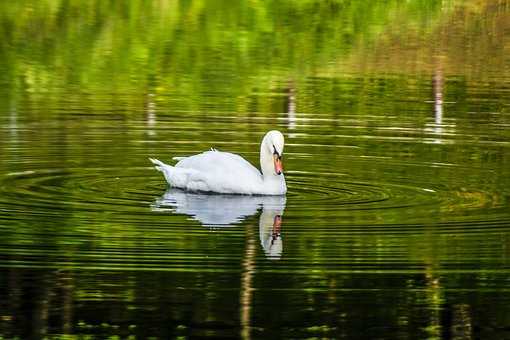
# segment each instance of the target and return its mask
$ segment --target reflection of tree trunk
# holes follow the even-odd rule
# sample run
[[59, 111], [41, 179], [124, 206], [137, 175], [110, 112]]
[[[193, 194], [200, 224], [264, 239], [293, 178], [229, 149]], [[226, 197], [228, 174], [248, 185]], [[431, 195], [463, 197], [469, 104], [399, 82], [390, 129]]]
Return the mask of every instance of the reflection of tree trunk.
[[285, 99], [284, 110], [287, 114], [288, 126], [289, 130], [292, 130], [296, 128], [296, 115], [295, 90], [294, 82], [289, 80], [288, 84], [287, 93]]
[[63, 334], [70, 334], [72, 330], [73, 302], [73, 296], [74, 288], [73, 279], [72, 275], [68, 272], [60, 272], [60, 279], [63, 299], [62, 304], [62, 328]]
[[253, 229], [252, 227], [247, 227], [246, 232], [246, 244], [244, 258], [242, 264], [241, 289], [240, 296], [240, 311], [241, 333], [241, 337], [244, 339], [250, 339], [250, 332], [251, 308], [253, 293], [252, 283], [255, 270], [255, 266], [256, 244]]
[[156, 125], [157, 121], [156, 120], [156, 106], [154, 98], [154, 94], [150, 93], [147, 96], [146, 114], [147, 133], [151, 136], [155, 135], [155, 131], [153, 130]]
[[452, 323], [451, 327], [452, 339], [457, 340], [472, 340], [472, 329], [470, 311], [470, 306], [466, 304], [459, 304], [453, 306], [453, 312]]
[[435, 123], [438, 126], [442, 124], [443, 118], [443, 74], [441, 65], [438, 65], [435, 71], [433, 80], [434, 98]]
[[426, 246], [424, 254], [425, 275], [424, 276], [426, 286], [425, 287], [425, 291], [427, 303], [427, 308], [429, 311], [429, 318], [427, 330], [429, 338], [440, 339], [445, 327], [441, 317], [441, 313], [444, 307], [444, 302], [443, 291], [440, 280], [437, 274], [440, 266], [440, 263], [437, 258], [437, 253], [435, 245], [435, 239], [433, 231], [427, 228], [427, 230], [425, 242]]
[[19, 317], [21, 314], [21, 307], [22, 303], [21, 296], [22, 292], [21, 288], [20, 271], [17, 269], [11, 269], [8, 273], [8, 300], [6, 304], [7, 309], [3, 309], [9, 311], [9, 314], [3, 316], [5, 322], [9, 324], [9, 327], [7, 328], [7, 332], [13, 334], [15, 333], [14, 328], [16, 323], [20, 323]]
[[34, 299], [36, 306], [33, 311], [32, 320], [32, 333], [31, 335], [35, 338], [43, 337], [47, 333], [48, 329], [48, 322], [53, 288], [51, 285], [52, 280], [45, 275], [38, 278], [37, 282], [42, 286], [38, 287], [31, 287], [34, 291], [32, 292], [33, 296], [30, 294], [26, 299]]
[[434, 267], [437, 266], [433, 262], [426, 264], [426, 271], [425, 275], [426, 285], [426, 290], [427, 298], [429, 305], [428, 307], [430, 311], [429, 322], [428, 330], [430, 338], [440, 338], [443, 326], [441, 321], [441, 314], [442, 302], [443, 302], [441, 286], [440, 287], [439, 281], [434, 272]]

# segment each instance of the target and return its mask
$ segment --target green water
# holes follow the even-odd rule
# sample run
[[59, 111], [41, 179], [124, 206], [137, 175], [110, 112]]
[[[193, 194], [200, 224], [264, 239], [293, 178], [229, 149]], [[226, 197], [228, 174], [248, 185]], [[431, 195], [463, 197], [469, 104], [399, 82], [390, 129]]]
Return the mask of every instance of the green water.
[[[50, 337], [186, 337], [259, 338], [510, 339], [510, 2], [506, 0], [430, 1], [86, 1], [42, 0], [0, 2], [0, 336], [6, 338]], [[286, 138], [284, 166], [289, 192], [285, 197], [219, 196], [168, 190], [162, 176], [150, 166], [148, 156], [171, 162], [171, 157], [189, 155], [213, 148], [238, 153], [257, 166], [260, 139], [270, 129], [282, 130]]]

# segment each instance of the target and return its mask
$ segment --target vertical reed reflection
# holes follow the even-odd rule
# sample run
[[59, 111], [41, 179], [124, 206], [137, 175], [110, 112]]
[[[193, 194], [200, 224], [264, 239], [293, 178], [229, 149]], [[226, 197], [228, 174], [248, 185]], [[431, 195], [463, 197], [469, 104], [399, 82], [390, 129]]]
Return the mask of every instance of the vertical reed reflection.
[[[284, 110], [287, 114], [287, 126], [289, 130], [295, 130], [297, 126], [296, 111], [296, 91], [294, 81], [290, 80], [288, 83], [288, 86], [286, 90], [285, 97], [284, 106]], [[290, 137], [293, 137], [294, 134], [290, 133]]]
[[438, 66], [435, 71], [433, 82], [434, 94], [434, 103], [435, 119], [435, 123], [438, 129], [437, 133], [440, 134], [441, 132], [441, 126], [443, 122], [443, 85], [444, 81], [443, 76], [443, 72], [441, 66]]

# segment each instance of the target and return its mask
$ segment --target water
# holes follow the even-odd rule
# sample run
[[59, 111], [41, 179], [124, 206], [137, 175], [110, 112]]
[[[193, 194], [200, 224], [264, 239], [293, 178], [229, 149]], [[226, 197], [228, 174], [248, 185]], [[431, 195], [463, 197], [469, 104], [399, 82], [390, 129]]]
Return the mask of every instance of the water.
[[[140, 1], [27, 1], [0, 5], [0, 337], [11, 338], [77, 336], [266, 338], [275, 337], [475, 339], [510, 338], [510, 25], [509, 1], [260, 2], [166, 1], [151, 3]], [[148, 156], [166, 160], [215, 148], [240, 154], [257, 166], [260, 139], [269, 129], [278, 129], [286, 135], [284, 166], [289, 191], [286, 197], [219, 196], [168, 190], [160, 173], [152, 169]]]

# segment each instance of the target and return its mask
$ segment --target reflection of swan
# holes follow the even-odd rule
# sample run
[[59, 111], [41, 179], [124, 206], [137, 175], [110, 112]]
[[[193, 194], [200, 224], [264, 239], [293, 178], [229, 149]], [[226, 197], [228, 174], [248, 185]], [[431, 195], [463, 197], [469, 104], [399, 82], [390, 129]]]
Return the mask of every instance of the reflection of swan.
[[259, 196], [237, 195], [227, 195], [196, 193], [185, 192], [179, 189], [169, 189], [163, 196], [156, 200], [152, 207], [153, 211], [171, 211], [180, 214], [188, 215], [205, 226], [214, 227], [223, 227], [238, 223], [248, 217], [256, 214], [260, 208], [262, 212], [259, 219], [259, 231], [261, 244], [267, 256], [271, 258], [280, 258], [282, 251], [281, 226], [281, 219], [285, 208], [286, 200], [285, 196]]
[[170, 186], [191, 191], [200, 191], [235, 194], [284, 195], [287, 190], [281, 161], [284, 145], [284, 136], [278, 131], [274, 130], [265, 134], [260, 147], [260, 158], [261, 172], [240, 156], [230, 153], [213, 150], [192, 156], [176, 158], [180, 161], [174, 166], [168, 165], [156, 159], [149, 159], [156, 165], [156, 169], [162, 172]]
[[259, 223], [259, 227], [260, 241], [267, 257], [273, 259], [280, 259], [283, 250], [283, 246], [281, 234], [281, 224], [283, 208], [273, 207], [264, 208], [260, 216]]

